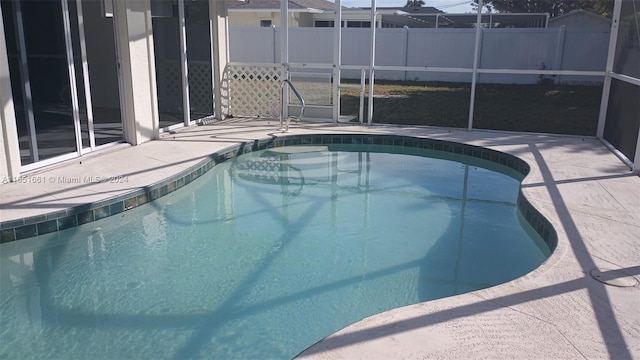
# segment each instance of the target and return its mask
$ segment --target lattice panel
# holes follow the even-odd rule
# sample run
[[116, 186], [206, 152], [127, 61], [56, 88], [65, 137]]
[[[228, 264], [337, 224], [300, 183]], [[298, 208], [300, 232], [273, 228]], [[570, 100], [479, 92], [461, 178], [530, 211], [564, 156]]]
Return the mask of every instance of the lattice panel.
[[283, 79], [281, 66], [260, 66], [238, 65], [229, 65], [225, 70], [225, 80], [224, 84], [227, 86], [228, 114], [236, 116], [252, 116], [273, 118], [278, 116], [280, 107], [280, 83]]
[[212, 91], [211, 66], [208, 62], [194, 62], [189, 62], [188, 69], [190, 94], [189, 98], [191, 109], [193, 109], [205, 113], [213, 111]]
[[[210, 114], [213, 110], [211, 70], [211, 65], [207, 62], [203, 62], [189, 61], [189, 98], [191, 110], [205, 114]], [[182, 106], [182, 90], [181, 69], [179, 61], [163, 61], [159, 63], [158, 80], [160, 87], [158, 90], [158, 94], [161, 110], [169, 110], [178, 111]]]
[[165, 91], [165, 96], [175, 96], [182, 97], [181, 71], [179, 62], [173, 61], [167, 61], [162, 63], [164, 67], [164, 72], [162, 72], [165, 78], [164, 78], [166, 86]]

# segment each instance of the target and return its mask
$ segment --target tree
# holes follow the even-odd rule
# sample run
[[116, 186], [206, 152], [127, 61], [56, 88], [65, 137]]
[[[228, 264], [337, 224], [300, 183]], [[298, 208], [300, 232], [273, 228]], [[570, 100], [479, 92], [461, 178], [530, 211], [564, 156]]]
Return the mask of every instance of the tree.
[[[559, 0], [488, 0], [484, 2], [485, 8], [490, 12], [521, 13], [549, 13], [551, 17], [562, 15], [577, 9], [583, 9], [606, 17], [611, 18], [613, 9], [613, 0], [567, 0], [563, 1]], [[477, 10], [478, 0], [472, 0]]]
[[407, 0], [407, 2], [405, 5], [405, 7], [420, 7], [425, 5], [425, 2], [422, 0]]

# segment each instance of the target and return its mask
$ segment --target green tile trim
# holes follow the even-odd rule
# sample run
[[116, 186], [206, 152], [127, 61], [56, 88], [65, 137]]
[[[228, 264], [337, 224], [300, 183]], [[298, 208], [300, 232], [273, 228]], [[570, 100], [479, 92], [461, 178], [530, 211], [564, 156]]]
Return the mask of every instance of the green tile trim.
[[36, 236], [38, 235], [37, 228], [36, 224], [29, 224], [31, 225], [20, 226], [22, 227], [17, 227], [14, 229], [15, 233], [15, 240], [18, 240]]
[[[477, 159], [479, 167], [484, 160], [515, 171], [521, 180], [529, 173], [530, 167], [526, 162], [515, 156], [479, 146], [429, 138], [394, 135], [366, 134], [329, 134], [285, 135], [253, 140], [228, 147], [210, 155], [195, 165], [177, 174], [155, 183], [119, 196], [93, 203], [85, 204], [64, 210], [22, 219], [18, 219], [0, 223], [0, 243], [10, 242], [70, 228], [88, 223], [132, 209], [169, 194], [187, 185], [207, 172], [217, 164], [249, 152], [294, 145], [332, 145], [332, 149], [355, 144], [362, 145], [365, 150], [374, 151], [383, 147], [384, 151], [400, 153], [409, 148], [439, 151], [447, 158], [464, 156]], [[518, 209], [526, 220], [544, 240], [553, 252], [557, 244], [557, 235], [551, 223], [535, 209], [520, 191], [517, 203]]]
[[0, 230], [0, 243], [10, 242], [16, 240], [15, 234], [15, 230], [12, 228], [4, 230]]

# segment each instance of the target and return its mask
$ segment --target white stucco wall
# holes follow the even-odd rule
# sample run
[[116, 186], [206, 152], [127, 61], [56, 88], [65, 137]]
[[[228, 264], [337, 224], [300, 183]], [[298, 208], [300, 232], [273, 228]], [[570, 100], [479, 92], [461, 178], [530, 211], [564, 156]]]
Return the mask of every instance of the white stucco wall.
[[0, 15], [0, 142], [0, 187], [3, 182], [9, 181], [19, 175], [20, 167], [20, 159], [17, 130], [10, 78], [7, 55], [3, 20]]
[[159, 123], [157, 103], [154, 53], [150, 5], [149, 0], [128, 0], [124, 2], [116, 2], [117, 32], [121, 64], [120, 68], [122, 83], [124, 116], [123, 120], [125, 141], [135, 145], [157, 138], [159, 134]]

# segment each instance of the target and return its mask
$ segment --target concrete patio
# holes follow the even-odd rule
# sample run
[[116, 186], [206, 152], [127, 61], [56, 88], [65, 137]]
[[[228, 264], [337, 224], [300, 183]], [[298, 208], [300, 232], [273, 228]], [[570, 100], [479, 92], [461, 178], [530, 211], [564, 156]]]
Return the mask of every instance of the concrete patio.
[[[419, 136], [483, 146], [517, 156], [529, 163], [532, 172], [523, 180], [522, 191], [530, 201], [554, 226], [558, 235], [558, 248], [544, 264], [526, 276], [502, 285], [453, 297], [398, 308], [362, 320], [328, 337], [300, 354], [300, 358], [319, 359], [360, 358], [366, 359], [413, 358], [466, 359], [471, 358], [506, 359], [640, 358], [640, 287], [637, 280], [640, 276], [640, 179], [596, 138], [414, 127], [374, 126], [370, 127], [348, 124], [303, 123], [291, 126], [290, 134], [317, 133], [371, 133]], [[161, 139], [133, 147], [124, 145], [112, 151], [80, 159], [23, 176], [19, 183], [0, 184], [0, 222], [41, 215], [118, 196], [165, 179], [191, 167], [212, 153], [240, 142], [281, 135], [275, 122], [237, 119], [165, 133]], [[613, 282], [636, 284], [630, 287], [606, 285], [594, 279], [590, 273], [598, 268]]]

